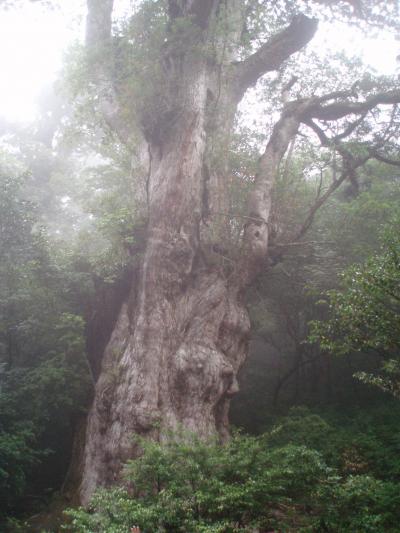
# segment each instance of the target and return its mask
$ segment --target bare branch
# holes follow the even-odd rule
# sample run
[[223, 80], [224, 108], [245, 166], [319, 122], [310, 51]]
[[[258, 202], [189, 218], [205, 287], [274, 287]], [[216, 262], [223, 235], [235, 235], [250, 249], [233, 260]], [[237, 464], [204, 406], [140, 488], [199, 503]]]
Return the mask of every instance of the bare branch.
[[394, 160], [390, 158], [384, 156], [372, 149], [370, 149], [369, 152], [372, 158], [373, 158], [386, 164], [393, 166], [400, 167], [400, 160]]
[[112, 77], [109, 71], [109, 64], [106, 58], [108, 57], [111, 50], [111, 28], [112, 22], [113, 0], [87, 0], [88, 13], [86, 23], [86, 45], [88, 53], [91, 81], [96, 85], [98, 97], [98, 108], [109, 128], [117, 134], [119, 138], [124, 144], [128, 144], [131, 132], [129, 126], [120, 114], [118, 99], [115, 87], [112, 81]]
[[258, 50], [245, 60], [235, 65], [237, 84], [237, 89], [239, 93], [244, 93], [247, 88], [254, 85], [261, 76], [266, 73], [278, 69], [286, 59], [302, 48], [311, 40], [315, 33], [317, 28], [318, 22], [314, 19], [309, 18], [303, 15], [299, 15], [293, 19], [292, 23], [287, 28], [275, 35]]
[[275, 389], [273, 397], [273, 404], [275, 408], [278, 403], [279, 393], [283, 386], [292, 376], [294, 374], [299, 371], [299, 369], [305, 366], [315, 362], [323, 356], [319, 352], [319, 354], [309, 359], [297, 359], [295, 366], [290, 369], [280, 378], [278, 383]]
[[307, 232], [313, 223], [317, 213], [320, 208], [348, 177], [347, 173], [343, 173], [337, 180], [333, 181], [325, 193], [317, 199], [310, 209], [308, 214], [300, 229], [297, 233], [293, 240], [296, 241], [300, 240]]
[[364, 113], [361, 117], [352, 123], [348, 125], [343, 132], [339, 134], [332, 137], [328, 137], [323, 129], [318, 125], [310, 118], [305, 118], [302, 123], [308, 126], [317, 134], [322, 146], [327, 147], [331, 145], [335, 145], [337, 149], [340, 153], [342, 149], [341, 146], [340, 141], [347, 137], [362, 123], [365, 118], [367, 113]]
[[[362, 102], [339, 101], [325, 106], [321, 106], [321, 101], [326, 101], [327, 97], [326, 96], [321, 99], [317, 99], [315, 106], [310, 108], [308, 116], [315, 119], [322, 120], [336, 120], [351, 114], [362, 115], [380, 104], [389, 105], [393, 105], [400, 102], [400, 90], [394, 90], [384, 93], [380, 93], [373, 96]], [[330, 95], [330, 99], [335, 98]]]
[[288, 103], [284, 108], [280, 119], [276, 124], [265, 150], [259, 161], [259, 167], [255, 179], [254, 187], [249, 195], [247, 203], [248, 222], [244, 226], [242, 257], [232, 278], [240, 288], [246, 287], [254, 278], [261, 269], [268, 249], [269, 231], [269, 221], [272, 199], [272, 190], [281, 161], [291, 141], [296, 135], [301, 122], [301, 117], [309, 103], [305, 102]]
[[355, 121], [351, 123], [347, 126], [343, 132], [333, 137], [333, 142], [337, 142], [343, 139], [344, 139], [353, 133], [356, 129], [364, 120], [367, 114], [367, 112], [365, 112]]
[[[299, 241], [305, 234], [311, 226], [317, 213], [320, 208], [339, 187], [347, 179], [355, 179], [355, 170], [365, 164], [369, 159], [374, 158], [400, 167], [400, 162], [394, 161], [379, 154], [371, 148], [366, 156], [355, 158], [339, 141], [351, 134], [362, 122], [369, 111], [378, 105], [383, 104], [397, 104], [400, 100], [400, 91], [394, 90], [388, 92], [375, 95], [363, 102], [337, 102], [324, 106], [320, 105], [321, 101], [325, 101], [343, 95], [339, 93], [332, 93], [323, 97], [317, 103], [306, 108], [302, 118], [302, 122], [313, 130], [317, 135], [320, 141], [321, 145], [327, 147], [334, 144], [336, 150], [343, 156], [344, 166], [343, 170], [339, 178], [334, 180], [323, 195], [317, 197], [300, 229], [292, 241]], [[352, 123], [340, 134], [331, 138], [327, 136], [323, 129], [312, 120], [314, 118], [325, 120], [333, 120], [345, 117], [350, 114], [359, 114], [361, 117]]]
[[345, 163], [343, 171], [339, 178], [333, 181], [324, 194], [317, 198], [313, 205], [311, 207], [308, 214], [301, 227], [293, 239], [294, 242], [299, 241], [306, 233], [313, 223], [316, 215], [319, 210], [339, 187], [342, 183], [348, 179], [354, 179], [356, 169], [364, 165], [370, 158], [370, 156], [365, 156], [361, 158], [355, 159], [343, 148], [341, 153], [345, 155]]

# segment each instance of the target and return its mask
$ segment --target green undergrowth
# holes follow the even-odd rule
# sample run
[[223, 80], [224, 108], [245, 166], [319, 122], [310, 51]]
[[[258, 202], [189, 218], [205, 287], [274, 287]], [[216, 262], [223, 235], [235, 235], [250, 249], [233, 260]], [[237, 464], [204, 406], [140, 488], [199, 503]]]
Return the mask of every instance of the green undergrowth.
[[203, 442], [183, 431], [174, 435], [165, 444], [141, 442], [143, 453], [140, 458], [127, 464], [125, 470], [127, 487], [98, 491], [87, 510], [82, 508], [66, 511], [71, 523], [63, 530], [75, 533], [128, 533], [133, 526], [139, 526], [142, 532], [230, 533], [244, 531], [383, 533], [399, 531], [400, 511], [400, 462], [399, 458], [400, 436], [396, 423], [400, 409], [396, 404], [388, 404], [369, 413], [353, 411], [349, 414], [320, 416], [304, 408], [294, 408], [287, 417], [280, 419], [270, 430], [259, 436], [250, 436], [237, 433], [224, 447], [213, 441]]

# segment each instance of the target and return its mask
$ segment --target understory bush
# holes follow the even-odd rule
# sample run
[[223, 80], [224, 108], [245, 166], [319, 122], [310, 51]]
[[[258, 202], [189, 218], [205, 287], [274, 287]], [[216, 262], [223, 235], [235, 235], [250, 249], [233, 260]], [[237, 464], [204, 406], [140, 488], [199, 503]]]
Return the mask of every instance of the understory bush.
[[[400, 517], [400, 484], [394, 480], [380, 479], [362, 470], [347, 472], [340, 455], [350, 452], [338, 441], [334, 442], [334, 429], [317, 415], [297, 409], [268, 432], [258, 437], [237, 434], [223, 447], [214, 441], [203, 442], [194, 436], [183, 433], [172, 435], [163, 444], [141, 441], [143, 452], [140, 458], [127, 464], [125, 469], [126, 487], [100, 491], [96, 493], [88, 509], [67, 510], [71, 523], [65, 529], [76, 533], [128, 533], [133, 526], [139, 526], [142, 533], [169, 532], [202, 533], [231, 533], [239, 531], [329, 532], [380, 533], [397, 531]], [[327, 439], [324, 444], [320, 439], [322, 428]], [[313, 442], [313, 435], [318, 436], [319, 442]], [[289, 427], [293, 434], [286, 434]]]

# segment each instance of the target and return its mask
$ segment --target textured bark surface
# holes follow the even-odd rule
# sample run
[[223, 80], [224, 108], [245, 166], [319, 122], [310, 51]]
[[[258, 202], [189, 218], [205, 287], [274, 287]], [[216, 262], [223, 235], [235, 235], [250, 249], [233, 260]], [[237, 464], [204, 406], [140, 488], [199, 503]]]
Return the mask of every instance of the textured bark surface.
[[[244, 300], [245, 291], [263, 268], [268, 250], [272, 191], [281, 160], [302, 123], [312, 129], [323, 146], [335, 146], [342, 159], [342, 174], [315, 204], [299, 233], [300, 238], [309, 227], [320, 204], [373, 153], [355, 157], [339, 143], [360, 124], [370, 110], [379, 105], [392, 105], [400, 102], [400, 91], [394, 90], [359, 101], [353, 89], [315, 97], [302, 98], [285, 104], [262, 156], [247, 203], [247, 212], [242, 230], [241, 256], [227, 267], [220, 261], [212, 261], [206, 251], [225, 244], [230, 231], [213, 226], [213, 215], [227, 210], [228, 167], [226, 163], [236, 109], [246, 91], [265, 73], [279, 68], [284, 61], [310, 41], [318, 27], [315, 20], [299, 15], [246, 59], [238, 61], [236, 45], [243, 27], [243, 3], [239, 0], [168, 0], [168, 27], [160, 57], [160, 66], [164, 79], [149, 108], [154, 110], [139, 117], [142, 139], [137, 143], [137, 126], [126, 122], [126, 113], [120, 113], [119, 87], [114, 85], [108, 71], [113, 55], [111, 32], [112, 0], [88, 0], [87, 40], [90, 62], [91, 82], [98, 87], [98, 108], [106, 122], [126, 145], [140, 153], [146, 168], [146, 187], [141, 186], [138, 196], [145, 199], [147, 214], [146, 241], [140, 268], [136, 273], [104, 353], [93, 404], [89, 413], [83, 457], [77, 451], [78, 470], [82, 469], [81, 500], [87, 504], [96, 488], [120, 481], [123, 462], [140, 454], [135, 435], [160, 440], [167, 438], [168, 431], [183, 427], [204, 437], [217, 434], [223, 440], [228, 437], [228, 412], [230, 399], [237, 390], [237, 372], [246, 357], [250, 326]], [[339, 136], [329, 138], [317, 121], [340, 119], [349, 115], [356, 117]], [[230, 22], [222, 34], [218, 28], [222, 17]]]
[[160, 146], [149, 140], [152, 162], [148, 189], [149, 217], [146, 247], [138, 285], [133, 288], [129, 302], [124, 304], [104, 356], [101, 375], [97, 383], [94, 404], [89, 416], [81, 493], [83, 501], [87, 502], [96, 487], [113, 483], [119, 479], [121, 464], [136, 454], [135, 433], [162, 440], [166, 429], [177, 429], [182, 426], [203, 436], [219, 433], [223, 438], [227, 433], [227, 414], [229, 399], [236, 389], [236, 374], [246, 355], [249, 321], [246, 311], [239, 300], [237, 292], [219, 272], [209, 268], [202, 257], [199, 238], [203, 192], [203, 163], [206, 146], [205, 124], [207, 105], [208, 74], [206, 62], [191, 59], [186, 66], [184, 92], [180, 95], [182, 104], [179, 117]]
[[[166, 429], [177, 429], [179, 425], [205, 436], [218, 432], [224, 436], [227, 431], [227, 406], [229, 397], [236, 390], [236, 372], [245, 358], [249, 321], [243, 306], [238, 303], [237, 295], [219, 273], [208, 269], [199, 253], [198, 228], [200, 221], [201, 174], [204, 140], [201, 111], [189, 113], [182, 128], [177, 129], [177, 139], [170, 139], [171, 151], [164, 155], [151, 176], [149, 233], [139, 286], [133, 290], [129, 303], [124, 305], [104, 356], [102, 372], [96, 387], [95, 402], [89, 417], [82, 497], [85, 502], [97, 486], [111, 483], [118, 479], [121, 463], [135, 454], [134, 434], [146, 434], [154, 438], [161, 438]], [[204, 89], [200, 81], [199, 92], [200, 105]]]
[[[291, 139], [297, 132], [304, 106], [285, 109], [260, 162], [260, 168], [249, 204], [249, 222], [244, 226], [242, 259], [227, 272], [221, 265], [210, 263], [203, 250], [215, 233], [204, 230], [204, 211], [225, 209], [226, 168], [217, 155], [227, 151], [236, 109], [247, 88], [255, 83], [259, 76], [278, 67], [284, 60], [310, 40], [316, 29], [316, 22], [301, 16], [246, 61], [237, 62], [233, 52], [221, 64], [198, 52], [198, 45], [221, 46], [220, 38], [213, 35], [212, 28], [224, 2], [216, 0], [171, 0], [168, 5], [171, 23], [178, 17], [191, 19], [195, 43], [182, 43], [183, 54], [167, 50], [162, 60], [166, 78], [165, 91], [171, 91], [166, 100], [172, 102], [171, 108], [143, 121], [143, 135], [148, 146], [149, 162], [147, 190], [148, 217], [146, 246], [139, 274], [122, 309], [104, 354], [100, 375], [96, 385], [94, 403], [89, 413], [82, 467], [81, 500], [87, 504], [96, 488], [120, 481], [122, 463], [140, 453], [135, 439], [137, 435], [160, 440], [166, 437], [167, 431], [183, 427], [205, 437], [218, 434], [222, 440], [228, 437], [228, 413], [230, 398], [238, 390], [236, 375], [246, 356], [250, 325], [244, 302], [245, 290], [260, 270], [268, 249], [268, 225], [272, 188], [279, 164]], [[112, 3], [89, 0], [87, 46], [106, 47], [109, 40]], [[124, 141], [129, 139], [129, 128], [119, 119], [115, 87], [105, 84], [104, 66], [93, 66], [93, 76], [105, 98], [98, 104], [107, 122]], [[237, 0], [231, 3], [233, 26], [228, 36], [232, 43], [240, 33], [242, 6]]]

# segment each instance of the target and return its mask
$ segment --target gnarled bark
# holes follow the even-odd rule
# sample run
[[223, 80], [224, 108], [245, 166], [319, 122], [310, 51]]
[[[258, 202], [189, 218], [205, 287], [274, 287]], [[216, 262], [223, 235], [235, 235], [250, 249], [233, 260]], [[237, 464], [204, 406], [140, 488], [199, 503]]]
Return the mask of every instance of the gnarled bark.
[[[223, 436], [227, 430], [227, 401], [236, 388], [235, 375], [245, 356], [249, 323], [247, 315], [224, 278], [205, 265], [199, 249], [199, 227], [201, 216], [203, 158], [205, 150], [204, 124], [207, 92], [205, 69], [199, 73], [200, 65], [192, 65], [193, 71], [188, 70], [187, 93], [180, 119], [162, 146], [162, 155], [150, 174], [148, 238], [138, 287], [134, 288], [129, 302], [124, 305], [104, 357], [101, 375], [97, 384], [95, 401], [89, 417], [82, 489], [82, 500], [87, 501], [96, 487], [115, 482], [119, 477], [121, 464], [136, 453], [135, 434], [161, 439], [166, 429], [176, 429], [181, 425], [204, 436], [218, 432]], [[154, 152], [161, 147], [152, 146]]]
[[[170, 107], [151, 117], [151, 129], [142, 124], [150, 158], [147, 189], [148, 218], [146, 246], [138, 278], [121, 310], [103, 358], [101, 373], [96, 385], [94, 402], [88, 417], [81, 489], [82, 502], [87, 503], [96, 488], [120, 481], [122, 464], [139, 453], [136, 435], [162, 440], [169, 430], [182, 426], [204, 437], [217, 434], [223, 439], [228, 436], [228, 413], [230, 397], [237, 391], [236, 375], [246, 356], [250, 325], [244, 302], [245, 290], [259, 272], [268, 251], [269, 222], [272, 189], [281, 159], [301, 124], [317, 119], [353, 113], [365, 113], [369, 104], [344, 101], [339, 107], [316, 98], [287, 103], [259, 163], [259, 170], [249, 201], [243, 240], [242, 259], [227, 271], [217, 264], [210, 264], [203, 251], [202, 228], [206, 196], [214, 210], [224, 203], [224, 168], [212, 164], [213, 144], [223, 138], [222, 149], [227, 150], [236, 109], [246, 90], [264, 73], [279, 67], [283, 61], [310, 41], [316, 29], [316, 22], [303, 16], [295, 19], [289, 27], [274, 37], [246, 61], [217, 63], [199, 51], [199, 45], [209, 49], [217, 40], [213, 33], [222, 3], [218, 0], [169, 0], [170, 28], [176, 19], [187, 17], [194, 26], [188, 41], [180, 42], [180, 54], [167, 49], [162, 59]], [[109, 125], [117, 130], [121, 139], [129, 139], [130, 128], [123, 125], [118, 110], [118, 93], [112, 85], [104, 82], [104, 68], [94, 65], [94, 77], [102, 88], [100, 107]], [[89, 0], [88, 46], [108, 46], [112, 3]], [[373, 103], [391, 103], [395, 97], [391, 95]], [[92, 29], [103, 24], [98, 34]], [[240, 9], [240, 2], [231, 3]]]

